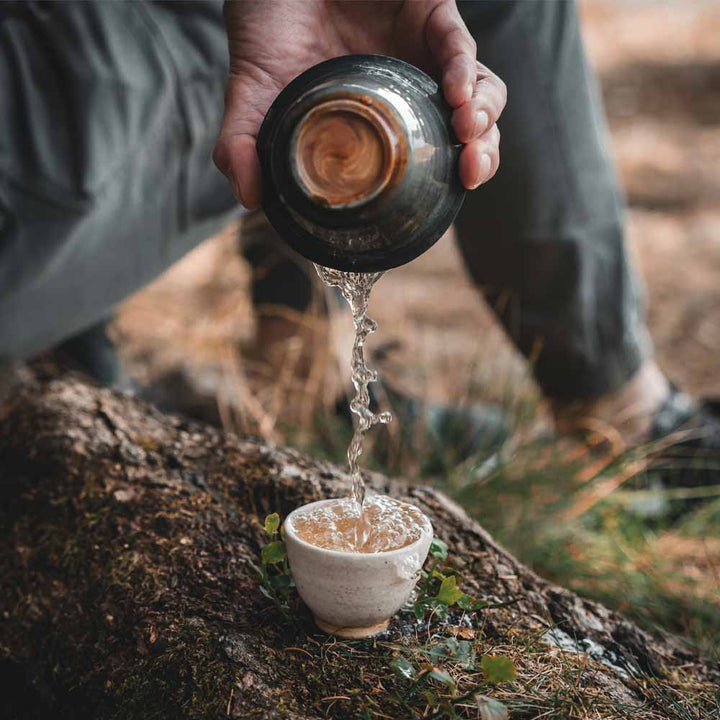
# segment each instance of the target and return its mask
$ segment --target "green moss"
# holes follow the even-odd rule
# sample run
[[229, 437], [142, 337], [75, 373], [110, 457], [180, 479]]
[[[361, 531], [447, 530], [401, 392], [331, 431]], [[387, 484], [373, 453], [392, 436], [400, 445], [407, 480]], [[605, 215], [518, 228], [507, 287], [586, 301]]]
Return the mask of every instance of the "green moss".
[[163, 651], [155, 657], [143, 657], [130, 668], [117, 668], [116, 675], [121, 678], [116, 688], [113, 684], [108, 690], [109, 717], [113, 720], [136, 720], [141, 717], [145, 720], [165, 720], [176, 717], [189, 720], [225, 717], [228, 702], [235, 679], [235, 674], [230, 662], [223, 658], [217, 643], [201, 630], [187, 627], [165, 639]]

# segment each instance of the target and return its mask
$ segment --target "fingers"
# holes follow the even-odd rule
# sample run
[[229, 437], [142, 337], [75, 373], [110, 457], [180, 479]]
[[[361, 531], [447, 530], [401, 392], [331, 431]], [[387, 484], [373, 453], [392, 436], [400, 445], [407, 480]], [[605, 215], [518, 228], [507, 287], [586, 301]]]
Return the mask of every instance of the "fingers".
[[459, 161], [459, 172], [464, 188], [472, 190], [493, 177], [499, 167], [499, 151], [500, 135], [497, 125], [493, 125], [488, 131], [478, 138], [465, 145], [461, 153]]
[[505, 106], [507, 94], [505, 84], [486, 67], [476, 61], [477, 48], [458, 11], [454, 0], [440, 0], [428, 17], [426, 24], [426, 38], [431, 51], [441, 68], [443, 92], [448, 103], [454, 110], [451, 123], [458, 140], [465, 144], [460, 156], [459, 170], [462, 183], [468, 189], [474, 189], [491, 178], [499, 167], [499, 146], [500, 134], [496, 124]]
[[229, 77], [225, 97], [225, 112], [213, 155], [213, 160], [218, 168], [228, 179], [235, 195], [239, 202], [249, 209], [253, 209], [259, 206], [262, 199], [262, 190], [260, 166], [255, 146], [258, 132], [263, 120], [264, 116], [280, 89], [279, 84], [253, 66], [234, 70]]
[[217, 141], [213, 155], [213, 160], [220, 171], [227, 177], [236, 198], [245, 208], [252, 209], [259, 207], [262, 199], [260, 166], [255, 146], [256, 140], [255, 136], [250, 134], [226, 135], [221, 134]]
[[452, 118], [453, 129], [459, 141], [464, 143], [468, 143], [480, 137], [497, 122], [506, 104], [507, 92], [504, 82], [483, 65], [476, 63], [476, 78], [472, 98], [466, 103], [454, 110]]
[[433, 9], [428, 17], [425, 28], [426, 39], [431, 52], [441, 68], [442, 77], [441, 84], [447, 102], [455, 109], [472, 99], [476, 78], [476, 69], [475, 60], [477, 51], [476, 44], [464, 23], [453, 0], [441, 0]]

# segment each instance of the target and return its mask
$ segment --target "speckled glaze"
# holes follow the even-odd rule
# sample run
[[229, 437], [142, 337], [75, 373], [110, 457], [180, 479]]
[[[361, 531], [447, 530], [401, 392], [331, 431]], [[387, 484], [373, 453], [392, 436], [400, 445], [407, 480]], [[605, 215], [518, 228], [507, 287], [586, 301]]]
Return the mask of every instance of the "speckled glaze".
[[387, 626], [389, 620], [407, 601], [418, 580], [420, 571], [427, 556], [433, 535], [432, 527], [427, 517], [423, 516], [425, 522], [421, 537], [413, 543], [397, 550], [375, 553], [348, 553], [316, 547], [298, 538], [293, 529], [293, 516], [332, 500], [323, 500], [302, 506], [291, 513], [285, 521], [285, 540], [290, 567], [300, 596], [312, 612], [320, 629], [347, 638], [367, 637], [383, 631]]
[[[448, 228], [463, 203], [464, 192], [456, 169], [461, 147], [451, 131], [451, 112], [434, 80], [415, 67], [397, 59], [373, 55], [347, 55], [316, 65], [293, 80], [280, 94], [265, 117], [257, 142], [263, 181], [263, 208], [280, 237], [306, 258], [322, 265], [344, 271], [369, 272], [382, 271], [410, 261], [429, 248]], [[361, 160], [361, 143], [366, 143], [368, 168], [353, 166], [363, 192], [354, 198], [343, 184], [343, 192], [336, 196], [330, 186], [325, 193], [310, 178], [316, 166], [308, 149], [317, 150], [317, 143], [327, 138], [328, 168], [343, 158], [341, 124], [328, 122], [320, 132], [314, 118], [331, 118], [328, 109], [362, 118], [362, 129], [353, 145]], [[369, 168], [378, 175], [377, 182], [361, 182]]]

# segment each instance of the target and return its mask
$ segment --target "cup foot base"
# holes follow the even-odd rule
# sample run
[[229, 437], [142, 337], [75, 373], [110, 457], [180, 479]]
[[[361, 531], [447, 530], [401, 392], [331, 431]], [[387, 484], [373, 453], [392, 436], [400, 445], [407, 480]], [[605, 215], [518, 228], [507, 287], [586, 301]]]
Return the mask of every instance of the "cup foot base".
[[389, 619], [371, 626], [363, 627], [340, 627], [331, 625], [314, 616], [315, 622], [318, 628], [324, 632], [329, 634], [333, 634], [340, 638], [351, 639], [357, 639], [371, 637], [381, 633], [388, 628]]

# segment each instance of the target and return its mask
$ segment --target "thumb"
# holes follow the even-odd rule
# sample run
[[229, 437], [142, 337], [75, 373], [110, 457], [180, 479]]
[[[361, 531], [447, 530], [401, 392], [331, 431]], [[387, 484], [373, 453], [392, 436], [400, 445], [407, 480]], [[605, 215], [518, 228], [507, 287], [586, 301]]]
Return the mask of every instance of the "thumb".
[[272, 77], [255, 66], [233, 68], [229, 76], [225, 96], [225, 111], [213, 154], [213, 161], [218, 168], [229, 180], [234, 194], [241, 204], [249, 209], [258, 208], [262, 199], [261, 173], [256, 148], [257, 135], [266, 112], [281, 89]]

